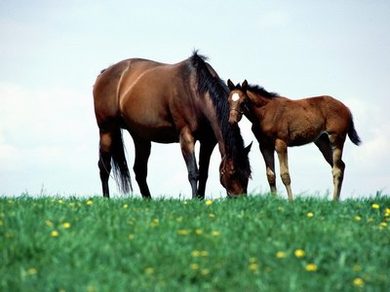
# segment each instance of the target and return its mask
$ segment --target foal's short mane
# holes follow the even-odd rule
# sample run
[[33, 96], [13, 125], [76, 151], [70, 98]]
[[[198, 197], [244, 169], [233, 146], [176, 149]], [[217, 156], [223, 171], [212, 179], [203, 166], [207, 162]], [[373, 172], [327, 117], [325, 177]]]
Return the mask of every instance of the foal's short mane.
[[238, 125], [231, 126], [228, 121], [229, 117], [229, 107], [227, 98], [228, 96], [229, 90], [224, 81], [220, 79], [218, 75], [209, 64], [204, 61], [208, 58], [198, 54], [196, 50], [189, 59], [190, 65], [196, 74], [198, 95], [203, 95], [207, 92], [209, 93], [215, 107], [223, 136], [224, 142], [227, 146], [228, 155], [232, 157], [237, 168], [238, 175], [249, 177], [251, 172], [248, 156], [245, 155], [244, 144]]
[[276, 97], [280, 97], [278, 96], [280, 95], [274, 92], [269, 92], [262, 87], [258, 85], [248, 85], [247, 90], [248, 90], [254, 93], [262, 96], [269, 99], [272, 99]]

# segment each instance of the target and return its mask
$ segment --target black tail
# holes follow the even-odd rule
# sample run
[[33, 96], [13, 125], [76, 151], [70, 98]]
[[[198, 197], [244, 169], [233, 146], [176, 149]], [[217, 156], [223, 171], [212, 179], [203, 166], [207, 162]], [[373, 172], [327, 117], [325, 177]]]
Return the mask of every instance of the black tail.
[[123, 141], [122, 134], [122, 130], [119, 129], [114, 132], [113, 136], [112, 147], [112, 163], [114, 176], [119, 188], [122, 193], [128, 193], [133, 191], [130, 174], [126, 160]]
[[357, 145], [361, 144], [361, 140], [356, 131], [352, 117], [351, 116], [350, 126], [348, 131], [348, 135], [351, 141], [356, 145]]

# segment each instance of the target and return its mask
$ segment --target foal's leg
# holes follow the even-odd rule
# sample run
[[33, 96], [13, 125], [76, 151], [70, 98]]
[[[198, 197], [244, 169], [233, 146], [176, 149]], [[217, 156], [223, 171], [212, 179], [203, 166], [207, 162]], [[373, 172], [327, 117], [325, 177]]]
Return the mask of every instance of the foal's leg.
[[134, 143], [135, 147], [135, 160], [133, 169], [135, 173], [135, 177], [141, 192], [142, 196], [146, 199], [150, 199], [151, 195], [146, 181], [147, 173], [147, 165], [151, 150], [151, 141], [141, 139], [133, 136]]
[[332, 147], [332, 152], [333, 166], [332, 170], [334, 187], [333, 198], [334, 201], [338, 201], [340, 196], [341, 189], [343, 180], [345, 167], [345, 163], [342, 161], [342, 157], [343, 147], [345, 140], [345, 136], [343, 137], [338, 136], [334, 134], [333, 134], [329, 136], [329, 137]]
[[194, 149], [195, 144], [195, 140], [190, 129], [186, 128], [182, 128], [180, 135], [180, 144], [183, 156], [186, 163], [187, 168], [188, 172], [188, 178], [191, 185], [192, 191], [192, 199], [196, 198], [197, 192], [197, 184], [199, 177], [199, 173], [196, 161]]
[[264, 143], [260, 143], [259, 146], [261, 152], [265, 162], [267, 179], [270, 186], [270, 190], [273, 195], [276, 195], [276, 179], [275, 170], [274, 153], [274, 149], [273, 145], [264, 145]]
[[197, 197], [200, 199], [204, 199], [205, 195], [206, 184], [208, 176], [209, 167], [210, 159], [212, 152], [216, 144], [214, 143], [204, 142], [200, 144], [199, 163], [199, 184], [198, 188]]
[[332, 147], [329, 139], [328, 134], [324, 133], [314, 142], [319, 149], [323, 155], [325, 159], [332, 168], [333, 166], [333, 156]]
[[282, 181], [286, 188], [288, 196], [288, 198], [291, 202], [293, 200], [293, 196], [291, 188], [291, 181], [288, 167], [288, 163], [287, 144], [283, 141], [279, 139], [278, 138], [275, 142], [275, 149], [277, 152], [279, 160], [280, 166], [280, 173]]
[[109, 198], [109, 187], [108, 182], [111, 170], [111, 158], [112, 134], [111, 132], [100, 129], [99, 155], [98, 168], [99, 166], [100, 173], [100, 177], [102, 185], [103, 196]]

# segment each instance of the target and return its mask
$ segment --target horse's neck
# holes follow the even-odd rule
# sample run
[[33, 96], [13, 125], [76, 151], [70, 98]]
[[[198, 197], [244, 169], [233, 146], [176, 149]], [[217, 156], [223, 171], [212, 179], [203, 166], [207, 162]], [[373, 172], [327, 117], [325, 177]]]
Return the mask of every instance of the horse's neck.
[[259, 94], [251, 92], [252, 91], [247, 91], [247, 95], [249, 98], [251, 105], [255, 107], [262, 107], [266, 105], [273, 100], [272, 99], [267, 98]]

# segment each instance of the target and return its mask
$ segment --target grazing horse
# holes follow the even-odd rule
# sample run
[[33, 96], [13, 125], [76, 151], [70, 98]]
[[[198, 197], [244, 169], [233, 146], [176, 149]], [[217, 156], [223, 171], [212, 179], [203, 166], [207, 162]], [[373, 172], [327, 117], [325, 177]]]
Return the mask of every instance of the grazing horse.
[[[192, 197], [204, 198], [210, 158], [214, 147], [218, 143], [222, 160], [220, 166], [220, 182], [226, 188], [228, 196], [236, 196], [246, 193], [250, 170], [248, 155], [250, 148], [245, 148], [238, 125], [230, 125], [228, 121], [229, 111], [227, 99], [229, 89], [209, 64], [205, 62], [205, 58], [194, 52], [190, 58], [176, 64], [165, 64], [149, 60], [136, 58], [124, 60], [102, 71], [95, 83], [93, 90], [95, 112], [100, 134], [99, 162], [100, 176], [104, 196], [109, 197], [108, 181], [112, 165], [114, 169], [114, 174], [121, 191], [125, 193], [132, 191], [130, 175], [125, 156], [121, 129], [126, 129], [134, 139], [135, 153], [134, 172], [141, 193], [144, 198], [151, 198], [146, 180], [148, 159], [151, 151], [151, 142], [166, 143], [179, 142], [188, 172], [188, 177], [192, 190]], [[195, 158], [194, 147], [196, 141], [200, 141], [199, 169]]]
[[293, 200], [288, 164], [287, 147], [298, 146], [314, 142], [332, 168], [334, 189], [333, 196], [334, 201], [339, 199], [344, 174], [345, 164], [342, 160], [343, 147], [347, 134], [354, 144], [359, 145], [361, 141], [355, 129], [351, 112], [344, 104], [330, 96], [322, 96], [293, 100], [268, 92], [262, 87], [249, 85], [246, 80], [240, 85], [235, 85], [228, 79], [228, 85], [230, 92], [228, 99], [230, 109], [229, 122], [236, 125], [244, 114], [252, 124], [252, 131], [259, 142], [260, 150], [265, 160], [267, 177], [272, 194], [276, 193], [274, 161], [274, 151], [276, 150], [279, 159], [281, 178], [286, 188], [289, 200]]

